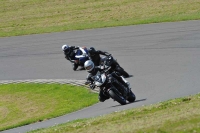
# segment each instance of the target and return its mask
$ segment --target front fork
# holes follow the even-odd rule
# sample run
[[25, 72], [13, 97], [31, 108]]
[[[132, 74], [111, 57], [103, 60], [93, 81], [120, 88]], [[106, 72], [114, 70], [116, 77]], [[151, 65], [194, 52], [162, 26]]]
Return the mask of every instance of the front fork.
[[[109, 89], [106, 91], [110, 92], [108, 91], [113, 88], [117, 91], [117, 93], [122, 95], [126, 100], [130, 91], [130, 89], [129, 88], [131, 87], [125, 87], [127, 86], [122, 85], [122, 83], [120, 82], [111, 75], [108, 75], [108, 79]], [[128, 84], [128, 86], [130, 85], [128, 81], [124, 78], [122, 77], [124, 76], [121, 76], [122, 80], [127, 84]], [[120, 86], [120, 88], [117, 87]]]
[[[126, 99], [128, 98], [128, 95], [130, 91], [129, 90], [128, 88], [121, 84], [119, 81], [115, 81], [116, 84], [116, 86], [115, 85], [112, 86], [114, 87], [118, 94], [121, 94], [121, 96], [123, 96]], [[117, 87], [116, 87], [117, 86]]]
[[[120, 76], [122, 79], [127, 84], [127, 86], [125, 86], [122, 83], [118, 81], [118, 84], [121, 86], [121, 88], [123, 88], [122, 92], [123, 91], [123, 95], [127, 99], [131, 90], [131, 88], [130, 88], [130, 83], [123, 76]], [[128, 86], [128, 87], [127, 87]]]

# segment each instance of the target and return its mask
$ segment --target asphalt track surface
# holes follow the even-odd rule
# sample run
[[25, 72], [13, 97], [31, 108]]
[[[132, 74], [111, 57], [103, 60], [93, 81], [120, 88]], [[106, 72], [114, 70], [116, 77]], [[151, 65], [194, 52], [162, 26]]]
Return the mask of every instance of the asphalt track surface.
[[140, 25], [134, 26], [126, 26], [111, 28], [105, 28], [57, 33], [37, 35], [33, 35], [14, 37], [0, 38], [0, 80], [46, 79], [72, 79], [81, 80], [85, 79], [87, 72], [85, 71], [73, 71], [69, 62], [64, 59], [64, 56], [61, 50], [61, 46], [66, 43], [72, 45], [84, 46], [88, 47], [92, 46], [98, 49], [107, 51], [115, 57], [124, 69], [130, 73], [133, 77], [127, 79], [131, 84], [132, 89], [136, 96], [136, 102], [122, 106], [112, 100], [108, 100], [103, 103], [99, 103], [95, 105], [70, 114], [49, 120], [9, 130], [2, 132], [7, 133], [27, 132], [34, 129], [43, 128], [81, 118], [95, 117], [113, 112], [142, 106], [156, 103], [174, 98], [200, 93], [200, 21], [187, 21], [185, 22], [178, 22]]

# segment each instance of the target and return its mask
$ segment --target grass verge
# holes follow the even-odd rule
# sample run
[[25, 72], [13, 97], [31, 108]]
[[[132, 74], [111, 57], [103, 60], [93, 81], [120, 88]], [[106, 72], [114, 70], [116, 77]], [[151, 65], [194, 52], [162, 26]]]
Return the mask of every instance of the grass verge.
[[88, 1], [80, 0], [74, 0], [76, 1], [68, 0], [65, 1], [61, 0], [27, 0], [29, 1], [21, 0], [0, 0], [0, 37], [13, 36], [44, 33], [57, 32], [72, 30], [80, 30], [94, 28], [109, 27], [116, 26], [153, 23], [174, 21], [195, 20], [200, 20], [200, 1], [198, 0], [143, 0], [86, 0]]
[[153, 133], [151, 132], [158, 133], [195, 133], [200, 132], [200, 94], [195, 95], [187, 97], [179, 98], [167, 101], [152, 105], [142, 107], [124, 111], [112, 113], [113, 114], [106, 115], [99, 117], [87, 119], [78, 120], [64, 124], [45, 129], [41, 129], [34, 131], [29, 132], [32, 133], [80, 133], [78, 132], [85, 133]]
[[42, 121], [48, 119], [66, 114], [89, 106], [94, 104], [98, 102], [97, 94], [89, 91], [88, 89], [71, 85], [49, 84], [9, 84], [5, 85], [0, 85], [0, 131], [28, 124], [35, 122]]

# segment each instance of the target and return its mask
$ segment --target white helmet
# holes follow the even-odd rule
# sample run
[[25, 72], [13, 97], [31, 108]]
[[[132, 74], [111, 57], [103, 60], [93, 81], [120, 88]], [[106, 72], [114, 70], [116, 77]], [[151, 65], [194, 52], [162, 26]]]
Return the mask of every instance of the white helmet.
[[65, 45], [62, 46], [62, 50], [68, 54], [70, 51], [70, 47], [69, 46], [65, 44]]
[[87, 60], [84, 64], [84, 66], [86, 70], [86, 71], [91, 72], [94, 68], [95, 67], [93, 62], [91, 60]]
[[62, 46], [62, 50], [64, 51], [68, 49], [69, 47], [69, 46], [65, 44], [65, 45]]

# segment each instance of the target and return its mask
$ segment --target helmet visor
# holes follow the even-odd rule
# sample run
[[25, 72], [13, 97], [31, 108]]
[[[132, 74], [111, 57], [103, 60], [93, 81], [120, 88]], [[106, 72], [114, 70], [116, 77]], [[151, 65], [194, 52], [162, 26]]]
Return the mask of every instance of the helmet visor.
[[93, 66], [91, 65], [88, 66], [84, 68], [89, 71], [91, 70]]

